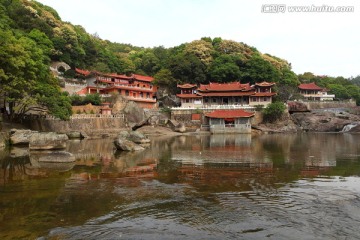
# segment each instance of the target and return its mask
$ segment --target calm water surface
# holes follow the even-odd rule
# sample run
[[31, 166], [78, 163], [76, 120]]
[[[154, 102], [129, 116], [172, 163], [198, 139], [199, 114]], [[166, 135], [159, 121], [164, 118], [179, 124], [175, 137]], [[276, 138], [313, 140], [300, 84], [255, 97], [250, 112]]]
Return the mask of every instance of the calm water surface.
[[154, 139], [149, 148], [142, 152], [127, 153], [114, 151], [111, 139], [70, 141], [67, 150], [75, 155], [77, 160], [75, 164], [53, 164], [37, 162], [35, 156], [25, 148], [14, 148], [9, 151], [0, 151], [0, 239], [265, 239], [360, 239], [360, 135], [342, 134], [295, 134], [291, 135], [268, 135], [253, 137], [244, 135], [228, 136], [186, 136]]

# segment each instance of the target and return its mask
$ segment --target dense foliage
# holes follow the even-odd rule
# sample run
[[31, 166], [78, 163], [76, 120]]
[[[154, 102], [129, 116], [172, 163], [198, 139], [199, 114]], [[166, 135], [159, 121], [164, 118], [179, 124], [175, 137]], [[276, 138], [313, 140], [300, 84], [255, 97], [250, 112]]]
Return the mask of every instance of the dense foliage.
[[271, 122], [273, 122], [281, 118], [286, 108], [284, 104], [284, 103], [278, 101], [270, 104], [263, 110], [264, 121]]
[[[352, 81], [342, 78], [320, 77], [307, 73], [297, 76], [291, 69], [291, 64], [284, 60], [268, 54], [263, 54], [255, 48], [243, 43], [217, 38], [212, 39], [207, 37], [171, 48], [158, 47], [146, 48], [102, 40], [97, 34], [88, 34], [83, 27], [62, 21], [56, 10], [35, 1], [19, 0], [0, 0], [0, 98], [9, 106], [11, 118], [15, 113], [24, 114], [34, 109], [46, 111], [62, 119], [67, 119], [71, 114], [71, 101], [76, 102], [65, 93], [61, 93], [58, 83], [49, 72], [49, 64], [53, 61], [64, 61], [74, 69], [74, 67], [104, 72], [125, 73], [135, 73], [154, 76], [158, 85], [169, 88], [172, 92], [176, 92], [176, 85], [180, 83], [198, 83], [240, 81], [244, 83], [250, 82], [269, 81], [276, 82], [279, 93], [278, 99], [284, 101], [296, 98], [297, 85], [301, 82], [314, 81], [321, 86], [329, 88], [340, 99], [356, 98], [360, 103], [359, 87], [351, 83], [359, 84], [360, 80], [356, 78]], [[65, 76], [74, 76], [74, 71], [65, 72]]]

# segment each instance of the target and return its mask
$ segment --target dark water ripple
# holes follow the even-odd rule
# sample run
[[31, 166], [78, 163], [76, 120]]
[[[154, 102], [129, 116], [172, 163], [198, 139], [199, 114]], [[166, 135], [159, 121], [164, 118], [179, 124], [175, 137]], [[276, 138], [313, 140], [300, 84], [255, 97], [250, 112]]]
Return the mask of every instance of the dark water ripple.
[[[126, 190], [128, 203], [117, 206], [113, 211], [106, 215], [91, 220], [82, 226], [54, 229], [49, 236], [62, 236], [66, 239], [240, 239], [261, 239], [265, 238], [274, 239], [360, 239], [360, 234], [357, 230], [360, 225], [360, 186], [358, 178], [334, 179], [317, 178], [310, 181], [306, 180], [300, 180], [287, 185], [279, 189], [275, 189], [265, 185], [254, 184], [252, 191], [236, 192], [224, 192], [211, 194], [206, 199], [201, 197], [195, 190], [188, 186], [179, 184], [171, 185], [163, 184], [156, 181], [146, 182], [146, 188], [135, 188]], [[113, 191], [120, 195], [124, 194], [125, 190], [119, 187]], [[133, 202], [136, 198], [147, 199], [139, 201]], [[148, 200], [147, 196], [152, 196]]]

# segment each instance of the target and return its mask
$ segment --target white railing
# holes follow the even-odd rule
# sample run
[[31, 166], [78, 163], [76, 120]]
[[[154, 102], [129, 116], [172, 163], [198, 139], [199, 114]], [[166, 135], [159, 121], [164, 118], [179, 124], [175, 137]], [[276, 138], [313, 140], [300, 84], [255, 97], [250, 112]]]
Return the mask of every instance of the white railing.
[[119, 118], [124, 119], [124, 114], [108, 114], [110, 115], [106, 114], [75, 114], [71, 116], [70, 119], [79, 119], [96, 118]]
[[[125, 117], [125, 115], [123, 114], [112, 114], [108, 115], [104, 114], [74, 114], [69, 118], [72, 119], [85, 119], [102, 118], [115, 118], [124, 119]], [[38, 118], [43, 118], [53, 120], [59, 120], [59, 119], [51, 115], [44, 115], [46, 116], [41, 116]]]
[[195, 106], [181, 107], [172, 107], [171, 110], [197, 110], [195, 109], [202, 110], [210, 110], [227, 109], [240, 109], [255, 110], [255, 108], [254, 106], [246, 105], [202, 105], [200, 106]]

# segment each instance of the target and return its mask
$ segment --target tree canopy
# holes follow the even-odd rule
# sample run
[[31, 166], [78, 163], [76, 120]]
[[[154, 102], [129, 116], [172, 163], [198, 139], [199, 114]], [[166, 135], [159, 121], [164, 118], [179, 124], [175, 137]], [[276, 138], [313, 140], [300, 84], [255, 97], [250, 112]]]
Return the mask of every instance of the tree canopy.
[[[351, 80], [340, 77], [320, 77], [310, 73], [305, 73], [298, 76], [292, 71], [290, 62], [269, 54], [259, 52], [256, 48], [241, 42], [223, 39], [219, 37], [214, 38], [206, 37], [169, 48], [161, 46], [150, 48], [138, 47], [130, 44], [116, 43], [103, 39], [96, 33], [90, 34], [81, 26], [62, 21], [58, 14], [55, 10], [36, 1], [18, 0], [0, 0], [0, 96], [9, 107], [11, 117], [16, 113], [24, 114], [36, 108], [52, 114], [63, 119], [68, 119], [71, 114], [71, 98], [65, 93], [61, 93], [58, 81], [51, 76], [49, 69], [50, 61], [62, 61], [70, 65], [74, 69], [75, 67], [109, 73], [135, 73], [154, 76], [158, 85], [167, 87], [175, 93], [177, 83], [199, 83], [240, 81], [244, 83], [252, 83], [264, 81], [276, 82], [278, 89], [287, 90], [280, 98], [285, 100], [292, 97], [299, 83], [314, 81], [320, 86], [325, 87], [342, 99], [355, 98], [360, 104], [359, 81], [359, 76]], [[65, 72], [66, 77], [74, 75], [72, 71]]]

